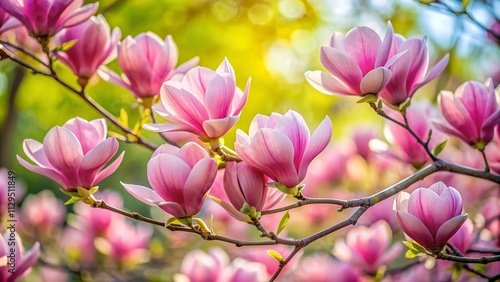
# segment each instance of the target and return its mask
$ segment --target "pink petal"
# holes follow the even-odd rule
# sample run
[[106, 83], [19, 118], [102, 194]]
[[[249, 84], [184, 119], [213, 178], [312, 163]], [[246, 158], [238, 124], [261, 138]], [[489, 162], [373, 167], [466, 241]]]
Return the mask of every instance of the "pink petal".
[[118, 85], [130, 91], [130, 92], [134, 92], [133, 91], [129, 84], [124, 81], [119, 75], [107, 67], [105, 66], [100, 66], [97, 72], [100, 77], [105, 81], [114, 84]]
[[249, 220], [249, 218], [248, 216], [243, 214], [237, 210], [230, 204], [219, 199], [213, 196], [209, 196], [209, 198], [219, 205], [227, 211], [229, 215], [236, 219], [240, 221], [245, 222]]
[[304, 153], [309, 142], [310, 136], [309, 129], [305, 121], [302, 116], [293, 110], [288, 110], [283, 116], [277, 123], [275, 129], [276, 129], [282, 132], [289, 138], [293, 145], [294, 149], [294, 164], [297, 170], [300, 166]]
[[449, 60], [449, 54], [446, 54], [432, 69], [427, 75], [425, 79], [417, 84], [412, 88], [411, 94], [413, 94], [417, 89], [426, 84], [441, 74], [444, 70], [448, 64]]
[[349, 95], [356, 95], [360, 96], [362, 95], [361, 91], [356, 90], [349, 85], [339, 79], [328, 74], [320, 71], [307, 71], [305, 74], [306, 79], [310, 84], [313, 87], [317, 90], [325, 94], [332, 95], [332, 94]]
[[353, 89], [357, 92], [360, 92], [359, 85], [361, 81], [363, 75], [361, 70], [359, 66], [350, 58], [338, 50], [333, 48], [327, 47], [322, 47], [321, 49], [320, 58], [323, 65], [332, 75]]
[[179, 148], [175, 146], [168, 144], [163, 144], [155, 150], [151, 157], [152, 158], [160, 154], [166, 154], [177, 155], [178, 151], [179, 153]]
[[450, 219], [443, 224], [441, 226], [437, 232], [435, 239], [436, 244], [435, 242], [436, 247], [441, 247], [445, 246], [447, 241], [457, 232], [463, 223], [467, 220], [468, 216], [467, 214], [465, 215], [460, 215]]
[[23, 150], [30, 160], [31, 160], [40, 166], [45, 167], [51, 168], [52, 166], [47, 159], [47, 158], [43, 149], [43, 144], [35, 140], [31, 139], [25, 139], [23, 143]]
[[93, 148], [97, 146], [101, 142], [105, 139], [99, 139], [99, 133], [95, 127], [87, 121], [78, 117], [76, 117], [66, 122], [63, 126], [65, 128], [73, 133], [79, 141], [81, 145], [84, 156]]
[[116, 153], [118, 149], [118, 141], [114, 138], [109, 138], [104, 141], [91, 150], [83, 157], [79, 170], [78, 169], [80, 180], [83, 185], [90, 185], [93, 181], [96, 176], [105, 164], [111, 160], [111, 159]]
[[48, 132], [44, 139], [43, 148], [48, 160], [54, 168], [64, 175], [70, 181], [75, 181], [77, 177], [76, 172], [83, 158], [82, 148], [79, 141], [73, 133], [64, 128], [56, 126]]
[[231, 113], [229, 113], [235, 92], [235, 84], [234, 80], [230, 77], [214, 76], [210, 81], [207, 87], [205, 94], [205, 98], [204, 102], [210, 119], [218, 119], [227, 117]]
[[94, 14], [95, 14], [98, 8], [98, 4], [97, 2], [95, 3], [89, 4], [82, 7], [74, 11], [71, 12], [73, 13], [61, 23], [62, 28], [63, 27], [68, 27], [79, 24], [83, 22], [89, 18]]
[[199, 57], [195, 57], [191, 59], [182, 64], [175, 69], [170, 79], [181, 81], [185, 74], [190, 70], [198, 65], [199, 61]]
[[332, 136], [332, 124], [330, 118], [327, 116], [320, 124], [312, 135], [310, 139], [299, 167], [299, 179], [303, 179], [306, 175], [307, 169], [312, 160], [320, 153], [324, 150], [330, 141]]
[[181, 205], [183, 205], [183, 190], [191, 169], [184, 161], [173, 155], [160, 154], [151, 159], [148, 163], [148, 180], [152, 187], [161, 197], [170, 202], [172, 201], [177, 202]]
[[14, 281], [19, 277], [22, 275], [31, 267], [36, 263], [39, 257], [40, 253], [40, 246], [39, 242], [35, 242], [31, 249], [29, 250], [21, 256], [16, 257], [21, 260], [16, 265], [15, 271], [8, 279], [8, 281]]
[[411, 238], [421, 245], [426, 248], [432, 247], [436, 247], [434, 241], [434, 239], [425, 225], [417, 218], [409, 213], [397, 211], [396, 214], [396, 218], [405, 234], [406, 234]]
[[160, 208], [173, 216], [177, 218], [181, 218], [191, 216], [186, 213], [181, 205], [175, 202], [160, 202], [158, 205]]
[[195, 165], [186, 181], [184, 189], [184, 194], [185, 210], [188, 215], [193, 215], [199, 212], [201, 208], [205, 195], [208, 191], [213, 183], [217, 172], [217, 164], [212, 158], [206, 158], [201, 160]]
[[96, 119], [89, 122], [98, 132], [99, 134], [98, 140], [103, 141], [106, 139], [107, 133], [107, 126], [106, 122], [104, 118], [98, 118], [100, 119]]
[[390, 52], [393, 38], [393, 34], [394, 32], [393, 27], [390, 21], [389, 21], [384, 39], [378, 51], [376, 60], [375, 65], [374, 67], [378, 68], [379, 67], [385, 65], [389, 57]]
[[209, 138], [216, 138], [221, 137], [229, 131], [239, 119], [239, 116], [232, 116], [221, 119], [215, 119], [208, 120], [203, 122], [203, 127], [204, 131]]
[[370, 28], [363, 26], [357, 26], [349, 31], [346, 35], [344, 40], [344, 44], [345, 48], [344, 51], [347, 56], [352, 59], [357, 66], [361, 69], [362, 75], [364, 75], [374, 68], [378, 53], [382, 43], [380, 38], [378, 34]]
[[389, 81], [391, 77], [391, 72], [389, 69], [382, 67], [371, 70], [362, 79], [360, 87], [363, 94], [377, 94], [386, 86]]
[[157, 206], [158, 203], [164, 201], [164, 199], [159, 196], [154, 190], [143, 186], [130, 184], [126, 184], [122, 182], [120, 182], [130, 195], [134, 196], [136, 199], [150, 206]]
[[27, 162], [23, 159], [21, 157], [17, 156], [17, 158], [20, 164], [27, 169], [33, 172], [47, 177], [55, 181], [64, 188], [68, 188], [69, 184], [65, 177], [56, 170], [49, 168], [35, 166]]
[[94, 185], [98, 183], [109, 176], [114, 173], [120, 164], [123, 159], [125, 152], [122, 152], [117, 159], [103, 170], [97, 174], [96, 178], [93, 180], [92, 185]]
[[[236, 99], [233, 100], [233, 105], [232, 115], [239, 115], [241, 111], [246, 103], [250, 89], [251, 78], [250, 77], [247, 81], [243, 94], [239, 99], [239, 103], [237, 104], [234, 103], [235, 102], [238, 100]], [[238, 91], [239, 91], [239, 89], [235, 90]]]
[[184, 161], [191, 168], [192, 168], [201, 160], [210, 157], [206, 150], [204, 148], [197, 144], [193, 142], [189, 142], [187, 143], [181, 147], [176, 154], [176, 156]]

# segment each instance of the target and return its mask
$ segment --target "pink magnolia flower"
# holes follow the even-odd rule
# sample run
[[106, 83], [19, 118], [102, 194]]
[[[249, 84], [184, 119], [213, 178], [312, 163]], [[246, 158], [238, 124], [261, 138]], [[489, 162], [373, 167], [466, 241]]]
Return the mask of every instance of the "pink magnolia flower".
[[110, 36], [110, 28], [106, 20], [102, 15], [98, 15], [97, 17], [93, 16], [86, 21], [78, 25], [65, 29], [56, 35], [55, 40], [58, 45], [68, 42], [76, 40], [76, 43], [67, 50], [56, 53], [57, 58], [70, 68], [74, 74], [78, 76], [85, 85], [89, 78], [92, 77], [99, 67], [106, 61], [113, 59], [116, 55], [116, 47], [121, 36], [120, 29], [116, 26]]
[[152, 226], [140, 223], [134, 226], [130, 221], [122, 217], [121, 220], [113, 220], [103, 236], [105, 241], [101, 241], [101, 245], [97, 244], [99, 250], [116, 262], [139, 263], [145, 262], [148, 257], [148, 245], [151, 240], [153, 230]]
[[174, 274], [174, 281], [187, 281], [194, 282], [217, 281], [221, 281], [223, 277], [223, 273], [229, 262], [229, 257], [221, 248], [216, 247], [211, 249], [206, 253], [200, 250], [196, 250], [192, 251], [185, 256], [181, 264], [180, 273]]
[[500, 218], [497, 217], [500, 213], [500, 198], [490, 197], [486, 201], [482, 206], [481, 213], [484, 217], [485, 221], [488, 221], [488, 224], [484, 227], [491, 232], [495, 242], [500, 247]]
[[189, 142], [180, 148], [178, 148], [168, 144], [164, 144], [157, 149], [148, 163], [147, 170], [148, 180], [153, 190], [142, 186], [122, 183], [125, 189], [134, 197], [144, 203], [151, 206], [158, 206], [165, 211], [177, 218], [190, 217], [200, 211], [207, 193], [214, 181], [217, 171], [217, 165], [215, 161], [209, 157], [208, 152], [198, 144]]
[[159, 95], [161, 86], [165, 81], [179, 78], [198, 63], [198, 58], [194, 58], [175, 69], [178, 61], [178, 50], [176, 45], [171, 36], [167, 36], [164, 41], [157, 35], [151, 32], [148, 32], [140, 34], [134, 38], [127, 36], [118, 46], [118, 61], [123, 73], [120, 78], [118, 74], [103, 66], [98, 73], [105, 80], [123, 87], [133, 93], [137, 98], [144, 99], [152, 99]]
[[[121, 215], [104, 209], [98, 209], [90, 208], [88, 205], [81, 202], [74, 203], [74, 210], [77, 217], [76, 226], [78, 229], [83, 230], [87, 233], [95, 234], [93, 235], [96, 236], [104, 234], [114, 220], [116, 222]], [[119, 193], [109, 190], [102, 192], [98, 192], [94, 194], [97, 199], [103, 200], [107, 203], [117, 208], [123, 208], [123, 200]]]
[[89, 122], [78, 117], [68, 121], [61, 127], [57, 126], [51, 129], [44, 138], [43, 144], [32, 139], [26, 139], [23, 145], [24, 153], [37, 165], [32, 165], [17, 155], [18, 160], [22, 166], [31, 171], [45, 176], [55, 181], [67, 191], [76, 191], [76, 187], [82, 187], [88, 190], [110, 175], [117, 169], [123, 158], [124, 152], [111, 164], [107, 168], [103, 169], [106, 164], [111, 160], [118, 150], [118, 141], [114, 138], [106, 138], [107, 126], [104, 119], [97, 119]]
[[48, 236], [62, 226], [66, 216], [66, 209], [62, 201], [55, 197], [51, 190], [45, 190], [35, 195], [28, 195], [22, 205], [22, 217], [21, 219], [23, 230], [30, 234], [35, 229], [38, 236]]
[[258, 262], [250, 262], [244, 259], [240, 258], [235, 258], [231, 263], [224, 271], [224, 277], [222, 281], [227, 282], [240, 282], [249, 281], [247, 282], [256, 281], [268, 281], [269, 277], [263, 264]]
[[[283, 200], [286, 195], [282, 193], [277, 189], [268, 189], [265, 183], [269, 182], [266, 176], [259, 171], [244, 162], [229, 162], [225, 169], [224, 173], [223, 184], [225, 193], [225, 197], [222, 199], [210, 197], [219, 204], [233, 217], [241, 221], [249, 221], [249, 216], [255, 217], [259, 217], [262, 210], [271, 208]], [[245, 215], [242, 209], [246, 203], [252, 210], [245, 211]], [[229, 201], [231, 205], [227, 203]]]
[[52, 37], [59, 31], [65, 28], [79, 24], [86, 20], [97, 11], [98, 3], [89, 4], [82, 7], [83, 0], [5, 0], [0, 2], [0, 7], [17, 19], [26, 27], [31, 35], [35, 37]]
[[[20, 236], [16, 232], [12, 232], [8, 229], [0, 238], [0, 256], [2, 259], [2, 263], [0, 263], [0, 281], [12, 282], [29, 273], [32, 267], [38, 260], [40, 250], [40, 246], [37, 241], [32, 247], [32, 248], [25, 252]], [[13, 248], [15, 252], [11, 252]]]
[[397, 244], [389, 248], [392, 240], [392, 232], [388, 223], [384, 220], [380, 220], [368, 227], [360, 225], [353, 228], [348, 232], [345, 239], [338, 239], [335, 244], [333, 251], [334, 255], [341, 260], [352, 264], [362, 268], [369, 273], [375, 273], [379, 267], [387, 264], [398, 256], [401, 251], [401, 245]]
[[468, 81], [459, 86], [455, 92], [455, 96], [451, 91], [441, 91], [439, 95], [438, 100], [443, 117], [446, 121], [435, 122], [436, 127], [446, 133], [460, 138], [470, 145], [479, 146], [478, 148], [482, 148], [493, 139], [495, 126], [500, 124], [500, 109], [495, 96], [495, 91], [491, 79], [487, 79], [484, 85], [475, 81]]
[[419, 244], [430, 251], [437, 252], [441, 250], [452, 236], [457, 232], [460, 227], [467, 219], [467, 214], [462, 215], [463, 203], [459, 192], [452, 187], [447, 187], [443, 182], [438, 182], [427, 188], [418, 188], [410, 194], [405, 192], [398, 194], [394, 203], [394, 209], [396, 212], [396, 217], [404, 233]]
[[368, 27], [362, 26], [358, 26], [350, 30], [345, 36], [339, 32], [335, 32], [330, 41], [329, 46], [325, 46], [321, 48], [321, 61], [323, 65], [331, 75], [321, 71], [309, 71], [305, 73], [305, 77], [312, 86], [318, 90], [326, 94], [334, 94], [363, 96], [367, 94], [377, 94], [382, 90], [389, 80], [391, 76], [391, 71], [384, 66], [387, 62], [393, 37], [393, 28], [389, 22], [385, 37], [382, 41], [378, 34], [373, 30]]
[[411, 38], [406, 40], [403, 36], [396, 34], [392, 40], [391, 53], [391, 59], [387, 62], [387, 66], [392, 74], [391, 78], [383, 90], [380, 92], [379, 97], [388, 104], [397, 106], [404, 102], [406, 99], [411, 98], [418, 89], [441, 74], [447, 65], [450, 56], [447, 54], [429, 71], [429, 53], [426, 45], [427, 37], [419, 38]]
[[12, 29], [20, 25], [21, 23], [18, 21], [8, 13], [7, 13], [2, 9], [0, 7], [0, 34], [10, 29]]
[[329, 282], [354, 282], [363, 281], [361, 278], [361, 273], [352, 265], [335, 259], [331, 256], [324, 254], [315, 254], [305, 258], [301, 261], [296, 275], [299, 277], [300, 281]]
[[[386, 121], [384, 134], [387, 141], [395, 146], [395, 150], [394, 155], [405, 163], [409, 163], [416, 167], [422, 167], [430, 158], [421, 144], [419, 144], [415, 137], [404, 128], [391, 121]], [[416, 102], [412, 102], [412, 105], [406, 109], [406, 115], [410, 128], [418, 135], [421, 140], [426, 141], [431, 130], [433, 131], [429, 144], [429, 148], [432, 149], [445, 139], [445, 135], [435, 129], [429, 118], [438, 116], [437, 110], [426, 100]], [[397, 111], [386, 107], [385, 110], [388, 115], [396, 120], [404, 123], [403, 116]]]
[[332, 126], [331, 121], [328, 116], [323, 120], [311, 137], [307, 124], [301, 115], [294, 111], [290, 110], [283, 115], [275, 113], [270, 116], [257, 115], [252, 121], [248, 135], [240, 130], [237, 131], [237, 135], [235, 146], [236, 151], [243, 161], [260, 170], [275, 181], [284, 185], [289, 188], [296, 187], [305, 178], [309, 164], [319, 153], [323, 151], [329, 142], [332, 135]]
[[[20, 25], [12, 29], [10, 29], [0, 34], [0, 39], [7, 42], [14, 44], [16, 46], [21, 47], [25, 50], [32, 52], [34, 54], [38, 55], [40, 59], [44, 62], [48, 62], [47, 56], [43, 52], [42, 47], [38, 41], [29, 35], [28, 30], [24, 26]], [[8, 51], [17, 57], [23, 58], [27, 56], [26, 54], [19, 50], [7, 45], [4, 45], [4, 51]]]
[[167, 81], [163, 86], [161, 90], [161, 103], [154, 106], [154, 110], [161, 116], [172, 122], [172, 124], [148, 124], [143, 127], [147, 129], [158, 132], [169, 131], [185, 131], [193, 133], [205, 139], [215, 139], [222, 136], [233, 127], [238, 120], [243, 107], [246, 103], [247, 97], [249, 91], [250, 79], [248, 81], [244, 92], [236, 87], [234, 70], [226, 58], [215, 71], [202, 67], [197, 67], [187, 72], [181, 82], [177, 81]]
[[466, 253], [468, 248], [472, 241], [473, 237], [474, 227], [473, 222], [469, 219], [467, 219], [464, 223], [458, 230], [449, 240], [450, 243], [457, 248], [460, 252], [464, 254]]

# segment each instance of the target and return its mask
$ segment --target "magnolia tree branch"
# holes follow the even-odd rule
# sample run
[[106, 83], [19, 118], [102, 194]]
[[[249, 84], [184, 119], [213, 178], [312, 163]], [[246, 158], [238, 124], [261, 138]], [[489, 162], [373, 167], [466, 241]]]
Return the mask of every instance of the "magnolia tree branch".
[[[84, 89], [78, 90], [60, 78], [55, 71], [52, 65], [52, 60], [50, 53], [46, 53], [48, 56], [49, 64], [45, 63], [34, 54], [19, 47], [4, 41], [0, 41], [0, 45], [10, 46], [22, 52], [35, 60], [50, 70], [47, 72], [43, 71], [17, 58], [9, 52], [5, 52], [9, 59], [18, 64], [30, 70], [35, 74], [46, 76], [51, 78], [68, 90], [81, 98], [105, 118], [127, 135], [126, 138], [126, 142], [137, 143], [153, 151], [158, 147], [137, 134], [130, 128], [122, 124], [115, 116], [110, 113], [87, 94]], [[132, 135], [132, 139], [128, 137]]]

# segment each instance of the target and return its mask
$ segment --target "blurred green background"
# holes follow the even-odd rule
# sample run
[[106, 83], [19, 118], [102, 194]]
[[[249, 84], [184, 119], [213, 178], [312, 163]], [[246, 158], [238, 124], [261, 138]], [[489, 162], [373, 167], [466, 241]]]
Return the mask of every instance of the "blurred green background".
[[[319, 47], [327, 44], [334, 30], [344, 32], [357, 25], [369, 25], [383, 36], [388, 19], [392, 22], [396, 31], [406, 36], [422, 36], [427, 33], [432, 62], [448, 52], [452, 53], [450, 65], [441, 77], [417, 92], [416, 96], [436, 97], [440, 88], [454, 90], [458, 84], [470, 79], [484, 80], [489, 76], [498, 76], [500, 52], [496, 43], [487, 38], [486, 32], [473, 23], [464, 15], [457, 15], [450, 12], [444, 13], [435, 8], [413, 1], [371, 0], [279, 0], [275, 1], [250, 0], [102, 0], [98, 13], [103, 13], [111, 27], [120, 26], [124, 38], [129, 35], [134, 36], [142, 32], [151, 31], [163, 38], [171, 33], [179, 49], [180, 63], [196, 56], [200, 56], [200, 65], [215, 69], [226, 56], [236, 70], [238, 87], [243, 88], [248, 77], [252, 78], [250, 97], [236, 127], [246, 131], [255, 114], [285, 113], [289, 108], [300, 112], [313, 129], [328, 114], [334, 123], [334, 140], [346, 138], [353, 127], [361, 124], [381, 128], [381, 122], [366, 106], [355, 104], [356, 98], [324, 95], [313, 89], [304, 79], [304, 71], [322, 69], [319, 59]], [[89, 120], [100, 116], [79, 98], [48, 78], [29, 74], [23, 76], [12, 62], [5, 60], [0, 63], [0, 123], [3, 129], [10, 124], [13, 129], [2, 135], [1, 166], [14, 169], [32, 194], [43, 189], [58, 189], [55, 182], [30, 172], [19, 165], [15, 159], [16, 154], [23, 156], [22, 141], [28, 137], [41, 141], [50, 128], [76, 116]], [[151, 152], [134, 144], [122, 144], [120, 150], [126, 150], [125, 160], [115, 174], [101, 183], [100, 188], [122, 190], [120, 182], [146, 184], [146, 165]], [[131, 94], [122, 88], [96, 79], [86, 91], [110, 112], [117, 116], [122, 108], [129, 112], [131, 123], [138, 119], [138, 108]], [[486, 27], [493, 23], [492, 12], [487, 1], [475, 1], [468, 7]], [[74, 76], [60, 63], [56, 67], [65, 80], [76, 85]], [[14, 97], [15, 117], [7, 118], [10, 97]], [[144, 132], [145, 137], [160, 145], [161, 141], [155, 134]], [[462, 1], [447, 1], [453, 9], [461, 10]], [[225, 139], [231, 148], [235, 127]], [[20, 88], [12, 93], [13, 81], [20, 78]], [[143, 207], [136, 201], [126, 201], [132, 206]], [[108, 66], [119, 71], [116, 60]]]

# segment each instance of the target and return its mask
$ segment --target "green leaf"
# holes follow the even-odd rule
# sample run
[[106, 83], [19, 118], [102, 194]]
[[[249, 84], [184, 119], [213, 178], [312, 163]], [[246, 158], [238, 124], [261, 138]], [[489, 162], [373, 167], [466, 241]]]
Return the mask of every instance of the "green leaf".
[[282, 218], [281, 219], [279, 223], [279, 225], [277, 229], [276, 235], [279, 235], [284, 228], [288, 222], [290, 218], [289, 211], [286, 211]]
[[277, 252], [273, 250], [267, 250], [267, 252], [270, 256], [274, 258], [280, 262], [284, 261], [284, 259], [282, 255], [281, 255]]
[[413, 250], [417, 252], [418, 253], [424, 253], [426, 252], [425, 248], [418, 244], [419, 243], [407, 241], [402, 241], [404, 245], [408, 247], [411, 250]]
[[379, 100], [377, 104], [377, 108], [380, 109], [384, 106], [383, 105], [382, 100]]
[[247, 202], [244, 202], [243, 206], [240, 210], [240, 212], [246, 215], [249, 215], [251, 212], [251, 208]]
[[59, 190], [66, 195], [70, 196], [71, 197], [79, 197], [81, 196], [77, 193], [79, 192], [73, 192], [67, 191], [60, 187], [59, 186]]
[[128, 115], [125, 109], [123, 108], [120, 109], [120, 114], [119, 119], [123, 125], [128, 127], [129, 122], [128, 119]]
[[212, 234], [212, 233], [204, 221], [200, 218], [193, 218], [193, 220], [197, 222], [199, 227], [205, 232], [208, 233]]
[[405, 253], [405, 258], [410, 259], [412, 259], [416, 257], [419, 253], [417, 251], [410, 249]]
[[406, 112], [406, 110], [411, 104], [411, 98], [407, 98], [404, 102], [399, 105], [399, 111], [403, 113], [404, 112]]
[[56, 48], [57, 51], [64, 51], [68, 50], [76, 44], [78, 40], [74, 39], [76, 40], [70, 40], [72, 41], [65, 42], [61, 45]]
[[433, 154], [436, 156], [438, 156], [442, 151], [445, 147], [447, 143], [448, 139], [445, 139], [445, 140], [437, 145], [436, 146], [433, 151]]
[[272, 188], [276, 188], [282, 192], [288, 195], [290, 194], [289, 188], [288, 188], [284, 185], [280, 183], [276, 182], [271, 182], [266, 184], [267, 186]]
[[463, 269], [461, 265], [459, 264], [454, 264], [453, 269], [452, 280], [455, 281], [456, 281], [461, 277], [462, 273], [462, 269]]
[[472, 0], [462, 0], [462, 6], [464, 10], [464, 12], [467, 8], [472, 2]]
[[362, 97], [364, 98], [362, 98], [355, 103], [359, 103], [357, 104], [361, 103], [365, 103], [376, 102], [378, 98], [377, 99], [377, 95], [373, 94], [368, 94], [364, 96]]
[[67, 201], [66, 200], [65, 205], [68, 205], [73, 204], [83, 199], [79, 197], [72, 197]]
[[192, 221], [191, 217], [187, 217], [181, 218], [172, 217], [168, 219], [165, 225], [165, 227], [169, 227], [168, 226], [173, 224], [178, 225], [185, 225], [190, 226], [192, 225]]

